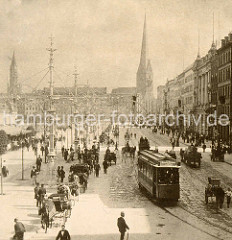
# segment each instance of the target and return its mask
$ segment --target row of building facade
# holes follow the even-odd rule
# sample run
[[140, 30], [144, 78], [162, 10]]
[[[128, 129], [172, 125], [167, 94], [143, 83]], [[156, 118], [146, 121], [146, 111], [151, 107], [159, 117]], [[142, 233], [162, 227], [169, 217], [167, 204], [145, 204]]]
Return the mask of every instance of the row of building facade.
[[[203, 57], [197, 56], [196, 60], [175, 78], [171, 80], [168, 80], [166, 84], [157, 87], [157, 113], [162, 114], [174, 114], [174, 116], [181, 113], [187, 116], [191, 115], [191, 120], [189, 125], [184, 125], [178, 126], [181, 131], [186, 131], [207, 136], [212, 139], [221, 139], [231, 146], [232, 138], [231, 130], [232, 102], [231, 86], [232, 82], [231, 70], [232, 64], [232, 33], [228, 33], [230, 34], [221, 40], [221, 46], [217, 49], [215, 44], [213, 43], [207, 54]], [[229, 120], [222, 122], [224, 126], [218, 121], [221, 114], [225, 114], [228, 116]], [[210, 114], [215, 114], [216, 110], [217, 119], [215, 121], [215, 117], [209, 118]], [[193, 118], [201, 120], [199, 124], [194, 123]]]

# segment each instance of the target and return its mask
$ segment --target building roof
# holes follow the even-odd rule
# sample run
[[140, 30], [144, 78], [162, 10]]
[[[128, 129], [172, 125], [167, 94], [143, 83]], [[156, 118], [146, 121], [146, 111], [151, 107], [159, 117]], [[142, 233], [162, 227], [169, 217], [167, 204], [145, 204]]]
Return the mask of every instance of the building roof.
[[136, 87], [118, 87], [120, 88], [116, 88], [112, 89], [112, 92], [110, 93], [115, 94], [135, 94], [136, 92]]

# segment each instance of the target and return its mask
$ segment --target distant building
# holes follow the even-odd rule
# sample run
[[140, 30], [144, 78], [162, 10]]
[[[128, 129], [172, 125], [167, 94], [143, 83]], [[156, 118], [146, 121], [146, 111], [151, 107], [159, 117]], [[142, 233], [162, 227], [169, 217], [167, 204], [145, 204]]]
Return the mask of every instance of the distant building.
[[18, 73], [16, 61], [15, 57], [15, 53], [14, 51], [12, 58], [10, 68], [10, 83], [8, 84], [7, 93], [9, 94], [16, 95], [21, 94], [21, 86], [18, 82]]
[[164, 90], [165, 86], [163, 85], [161, 85], [157, 87], [157, 96], [156, 109], [156, 113], [159, 114], [163, 114], [164, 112]]
[[[136, 114], [136, 110], [133, 107], [133, 99], [136, 95], [136, 88], [134, 87], [120, 87], [118, 88], [112, 89], [110, 96], [112, 100], [112, 104], [113, 108], [112, 110], [116, 110], [118, 109], [119, 114], [129, 114], [131, 113]], [[138, 103], [138, 99], [134, 99], [136, 100], [134, 101]]]
[[115, 94], [124, 94], [131, 95], [131, 96], [136, 94], [136, 87], [121, 87], [117, 88], [111, 90], [113, 91], [110, 93]]
[[215, 56], [216, 52], [216, 47], [214, 43], [213, 43], [211, 48], [205, 56], [201, 58], [199, 56], [196, 60], [194, 64], [194, 83], [195, 81], [194, 88], [194, 114], [196, 117], [196, 119], [201, 119], [201, 121], [199, 125], [195, 127], [195, 131], [200, 134], [205, 135], [210, 135], [209, 132], [210, 132], [209, 127], [207, 124], [207, 116], [211, 113], [210, 110], [210, 103], [211, 101], [209, 89], [210, 89], [211, 83], [212, 58]]
[[230, 117], [230, 122], [231, 123], [226, 126], [218, 125], [218, 130], [219, 138], [223, 140], [225, 142], [231, 145], [232, 145], [231, 121], [232, 115], [232, 106], [231, 108], [232, 102], [232, 75], [231, 71], [232, 63], [232, 56], [231, 58], [232, 50], [232, 33], [230, 33], [228, 37], [227, 35], [224, 39], [221, 40], [221, 47], [217, 51], [218, 66], [217, 79], [218, 96], [217, 109], [217, 115], [225, 114]]
[[[86, 95], [88, 92], [88, 91], [97, 95], [106, 94], [107, 94], [107, 88], [105, 87], [88, 87], [90, 88], [84, 87], [78, 87], [77, 90], [77, 95], [80, 96]], [[75, 94], [75, 88], [73, 87], [55, 87], [53, 91], [53, 94], [56, 95], [69, 95], [74, 96]], [[43, 89], [38, 90], [34, 93], [39, 94], [44, 94], [49, 95], [50, 91], [50, 89], [49, 88], [45, 88]]]
[[0, 99], [0, 125], [14, 125], [15, 123], [16, 116], [17, 112], [17, 100], [14, 96], [6, 94], [1, 94]]

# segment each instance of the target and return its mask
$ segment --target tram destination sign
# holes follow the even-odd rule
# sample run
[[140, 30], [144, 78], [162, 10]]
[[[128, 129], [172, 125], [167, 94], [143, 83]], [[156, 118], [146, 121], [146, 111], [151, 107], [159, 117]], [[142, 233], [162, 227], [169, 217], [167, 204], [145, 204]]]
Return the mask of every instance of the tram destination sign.
[[177, 163], [172, 161], [160, 161], [160, 166], [177, 166]]

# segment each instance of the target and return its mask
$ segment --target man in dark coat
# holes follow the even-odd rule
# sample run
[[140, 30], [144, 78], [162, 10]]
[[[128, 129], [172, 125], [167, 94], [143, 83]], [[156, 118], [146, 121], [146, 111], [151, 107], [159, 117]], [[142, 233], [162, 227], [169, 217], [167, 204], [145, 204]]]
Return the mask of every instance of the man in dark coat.
[[96, 177], [99, 177], [99, 172], [101, 167], [100, 166], [99, 162], [96, 162], [95, 167], [95, 171]]
[[69, 232], [66, 230], [64, 225], [62, 225], [62, 228], [59, 232], [56, 238], [56, 240], [71, 240], [71, 238]]
[[47, 160], [47, 159], [49, 152], [47, 144], [45, 147], [45, 163], [49, 162]]
[[38, 202], [39, 201], [38, 205], [39, 205], [40, 208], [41, 206], [41, 205], [44, 199], [44, 197], [46, 193], [46, 187], [45, 189], [44, 184], [41, 184], [41, 186], [38, 191], [38, 200], [39, 198]]
[[62, 157], [64, 157], [64, 153], [65, 149], [63, 145], [61, 149], [62, 155]]
[[24, 240], [24, 232], [26, 232], [24, 225], [20, 222], [19, 222], [17, 218], [14, 219], [15, 224], [14, 226], [15, 234], [13, 238], [14, 239], [20, 240]]
[[68, 150], [66, 148], [64, 151], [64, 160], [67, 161], [68, 159]]
[[129, 231], [129, 228], [127, 224], [126, 223], [125, 218], [124, 220], [125, 214], [124, 212], [121, 212], [121, 217], [118, 218], [117, 225], [119, 229], [119, 231], [121, 234], [120, 240], [124, 240], [125, 235], [127, 228]]
[[107, 172], [108, 164], [107, 160], [104, 160], [103, 163], [104, 172], [106, 175]]
[[44, 146], [42, 145], [40, 149], [41, 151], [43, 157], [43, 154], [45, 150]]
[[65, 172], [63, 168], [63, 166], [61, 166], [60, 173], [61, 184], [62, 182], [63, 184], [63, 181], [65, 177]]
[[39, 194], [38, 194], [40, 187], [39, 188], [39, 183], [36, 183], [36, 185], [34, 189], [34, 199], [36, 199], [36, 205], [38, 208], [39, 204]]
[[41, 169], [42, 159], [40, 156], [41, 155], [39, 155], [36, 160], [36, 167], [38, 172], [40, 172]]

